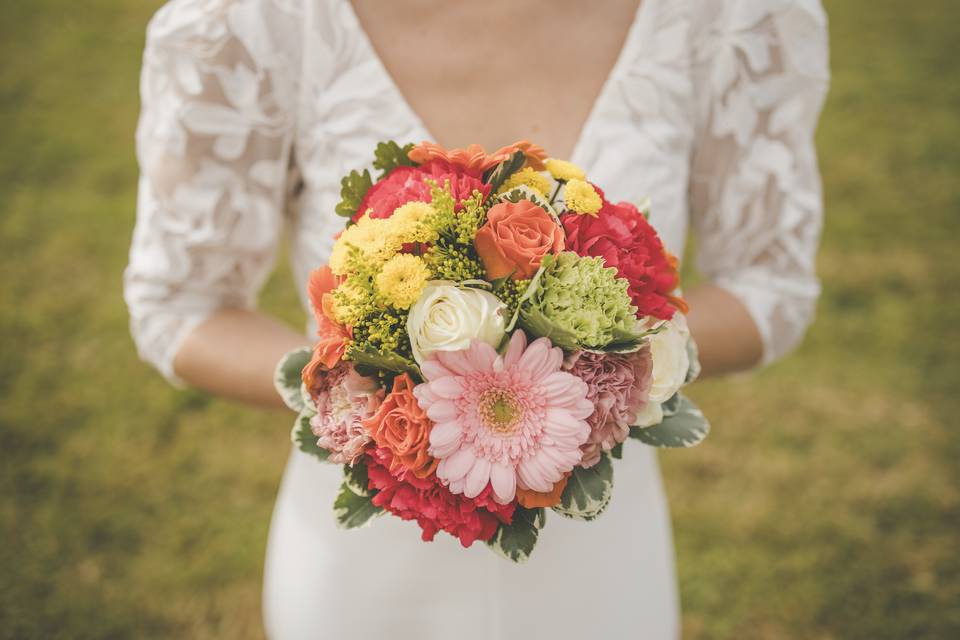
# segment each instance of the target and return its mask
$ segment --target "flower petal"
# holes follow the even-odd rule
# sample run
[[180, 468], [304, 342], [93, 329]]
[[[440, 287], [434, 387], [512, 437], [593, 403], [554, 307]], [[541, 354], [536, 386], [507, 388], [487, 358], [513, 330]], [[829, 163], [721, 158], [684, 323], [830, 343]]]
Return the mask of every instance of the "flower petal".
[[501, 504], [508, 504], [515, 498], [516, 492], [516, 469], [510, 465], [501, 463], [495, 463], [491, 466], [490, 473], [490, 480], [494, 495], [494, 499]]
[[480, 494], [486, 487], [490, 479], [490, 470], [491, 464], [489, 460], [481, 457], [476, 459], [472, 467], [465, 477], [464, 495], [468, 498], [474, 498]]

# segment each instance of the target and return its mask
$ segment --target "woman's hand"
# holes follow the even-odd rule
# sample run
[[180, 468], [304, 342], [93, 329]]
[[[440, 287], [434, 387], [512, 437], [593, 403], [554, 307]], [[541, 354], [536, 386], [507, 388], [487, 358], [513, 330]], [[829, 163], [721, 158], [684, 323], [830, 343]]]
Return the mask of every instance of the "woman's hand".
[[225, 309], [216, 312], [189, 334], [180, 346], [174, 361], [175, 374], [192, 386], [212, 393], [263, 407], [283, 408], [283, 402], [273, 386], [273, 375], [276, 364], [287, 351], [310, 344], [305, 336], [273, 318], [256, 311], [235, 309]]
[[734, 295], [716, 285], [702, 284], [684, 293], [690, 309], [687, 319], [690, 331], [698, 346], [703, 375], [716, 375], [749, 369], [760, 363], [763, 355], [763, 345], [761, 336], [754, 321], [746, 309]]

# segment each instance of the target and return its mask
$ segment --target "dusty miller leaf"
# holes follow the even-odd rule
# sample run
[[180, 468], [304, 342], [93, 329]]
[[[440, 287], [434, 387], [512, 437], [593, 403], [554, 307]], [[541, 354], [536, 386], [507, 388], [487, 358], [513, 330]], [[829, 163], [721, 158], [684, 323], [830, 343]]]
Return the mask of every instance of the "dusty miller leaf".
[[312, 350], [306, 347], [290, 350], [280, 360], [275, 369], [273, 378], [275, 388], [288, 407], [295, 412], [303, 411], [305, 405], [301, 390], [302, 383], [301, 376], [302, 370], [309, 362], [312, 356]]
[[613, 485], [613, 467], [610, 453], [603, 452], [599, 462], [590, 468], [575, 467], [562, 493], [560, 503], [553, 507], [554, 511], [569, 518], [587, 521], [593, 520], [603, 512], [612, 497]]
[[677, 405], [673, 410], [672, 415], [666, 415], [661, 423], [650, 427], [631, 427], [629, 435], [651, 446], [663, 448], [687, 448], [697, 445], [706, 438], [710, 430], [710, 425], [698, 407], [689, 399], [681, 394], [676, 394]]

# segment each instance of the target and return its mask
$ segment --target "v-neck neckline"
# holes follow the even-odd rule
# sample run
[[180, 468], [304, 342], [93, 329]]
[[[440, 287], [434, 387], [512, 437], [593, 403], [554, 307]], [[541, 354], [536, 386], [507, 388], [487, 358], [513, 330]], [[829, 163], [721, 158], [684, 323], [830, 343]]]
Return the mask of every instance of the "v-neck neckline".
[[[581, 162], [579, 157], [587, 135], [592, 127], [598, 111], [603, 102], [607, 100], [612, 86], [624, 71], [623, 67], [628, 64], [630, 50], [633, 48], [646, 7], [656, 0], [640, 0], [615, 61], [608, 71], [605, 79], [591, 106], [585, 119], [581, 125], [569, 156], [565, 158], [575, 163]], [[389, 71], [362, 24], [351, 0], [334, 0], [343, 4], [365, 49], [369, 61], [374, 65], [384, 81], [396, 95], [399, 108], [405, 111], [416, 126], [426, 139], [436, 143], [436, 138], [410, 103], [392, 75]]]

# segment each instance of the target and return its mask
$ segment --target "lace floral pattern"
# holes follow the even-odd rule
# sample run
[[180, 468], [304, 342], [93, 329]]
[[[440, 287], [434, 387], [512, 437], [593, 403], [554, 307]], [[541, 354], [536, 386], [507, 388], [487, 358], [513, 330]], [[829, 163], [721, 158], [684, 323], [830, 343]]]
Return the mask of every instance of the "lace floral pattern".
[[[292, 260], [299, 285], [328, 254], [338, 220], [332, 210], [339, 198], [339, 176], [370, 161], [369, 150], [379, 139], [419, 140], [430, 136], [382, 66], [346, 0], [171, 0], [149, 25], [141, 79], [142, 111], [136, 140], [141, 171], [136, 225], [124, 284], [132, 331], [141, 355], [174, 382], [172, 360], [183, 338], [214, 310], [225, 307], [250, 307], [271, 268], [285, 222], [292, 224]], [[751, 313], [764, 340], [766, 362], [796, 345], [809, 321], [818, 290], [813, 266], [823, 212], [812, 136], [827, 87], [826, 20], [818, 1], [776, 0], [643, 0], [620, 57], [584, 126], [573, 157], [617, 199], [652, 198], [655, 224], [673, 252], [682, 251], [689, 217], [699, 238], [699, 267], [707, 276], [736, 295]]]

